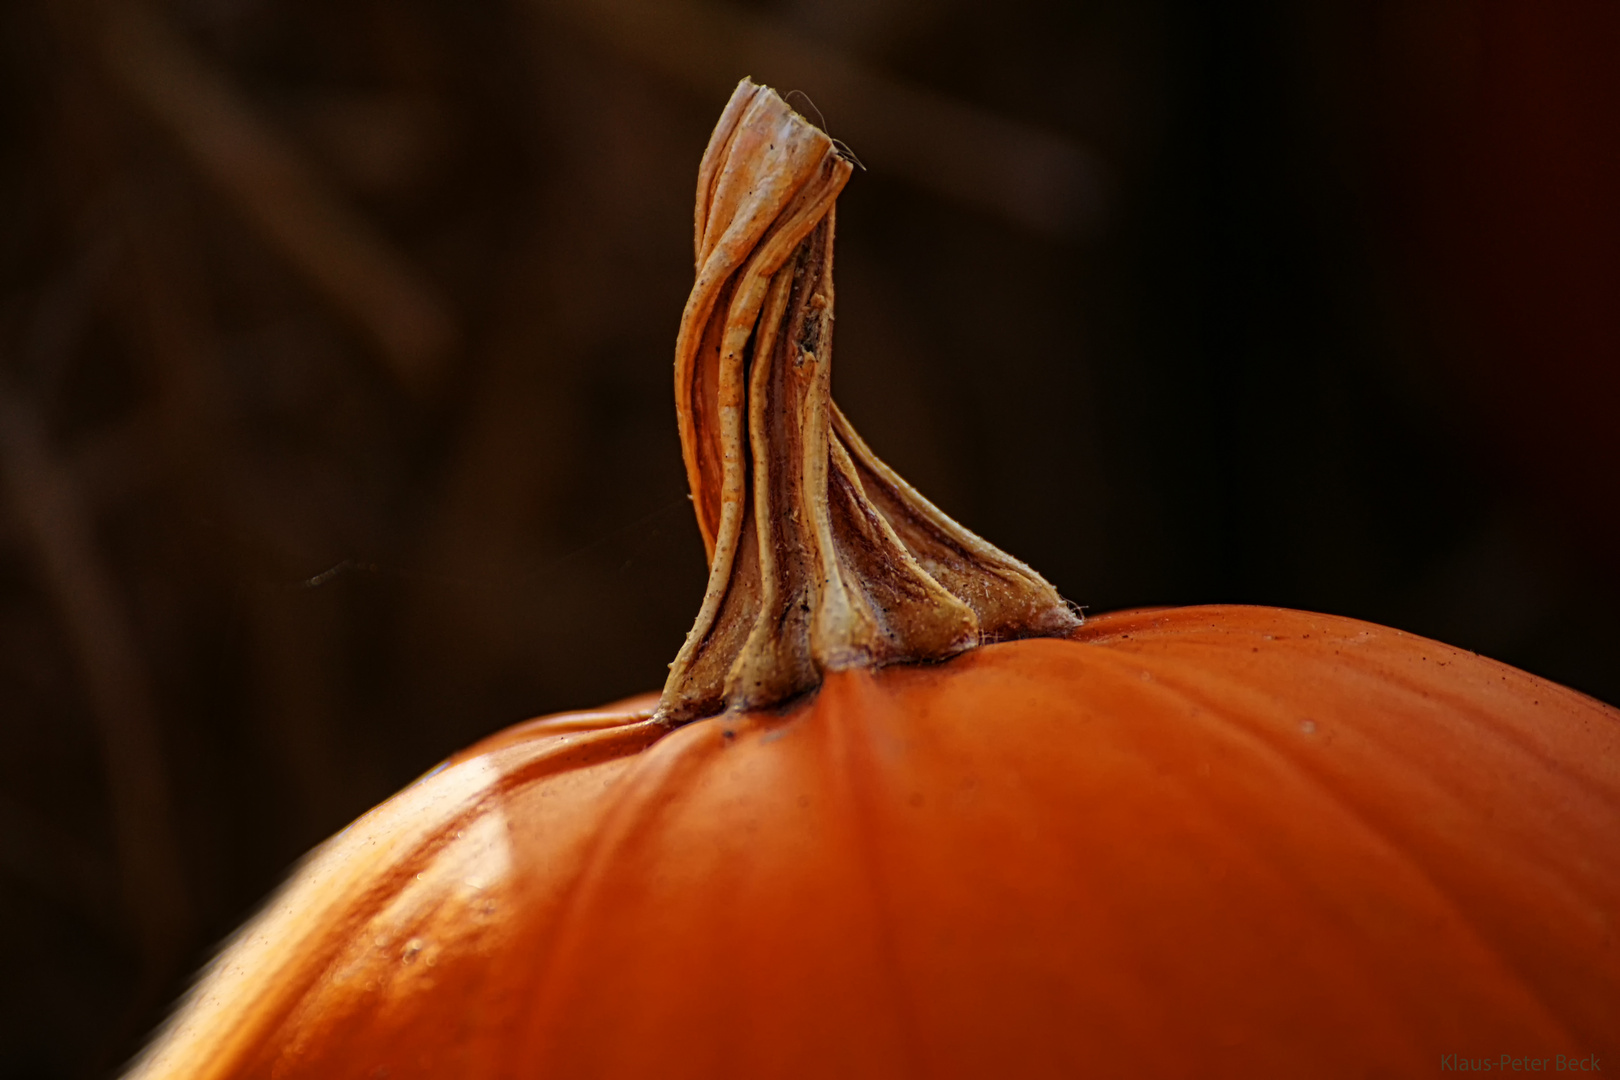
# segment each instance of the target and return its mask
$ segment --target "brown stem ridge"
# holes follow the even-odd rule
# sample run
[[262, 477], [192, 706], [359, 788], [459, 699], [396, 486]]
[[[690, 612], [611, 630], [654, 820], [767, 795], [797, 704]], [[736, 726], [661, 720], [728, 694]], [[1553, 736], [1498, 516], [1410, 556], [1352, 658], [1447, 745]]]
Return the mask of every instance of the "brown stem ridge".
[[679, 429], [695, 511], [710, 560], [710, 581], [698, 616], [671, 668], [657, 714], [675, 725], [728, 710], [771, 707], [819, 685], [825, 671], [944, 659], [990, 640], [1067, 634], [1081, 623], [1077, 612], [1038, 574], [953, 521], [874, 456], [830, 397], [835, 201], [853, 168], [829, 137], [791, 109], [776, 92], [743, 79], [721, 116], [699, 169], [695, 218], [696, 280], [683, 314], [676, 346], [675, 383]]

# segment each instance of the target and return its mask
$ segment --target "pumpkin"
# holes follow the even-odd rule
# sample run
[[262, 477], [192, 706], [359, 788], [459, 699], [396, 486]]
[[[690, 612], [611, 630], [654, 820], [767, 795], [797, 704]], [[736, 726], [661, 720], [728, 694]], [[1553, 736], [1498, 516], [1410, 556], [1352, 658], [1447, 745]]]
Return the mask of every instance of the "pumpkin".
[[872, 455], [827, 396], [833, 200], [849, 171], [833, 145], [768, 91], [744, 81], [699, 171], [697, 283], [677, 340], [677, 408], [699, 522], [712, 557], [709, 593], [661, 695], [520, 724], [457, 755], [326, 843], [225, 950], [132, 1075], [147, 1078], [904, 1076], [1425, 1076], [1439, 1069], [1591, 1070], [1620, 1051], [1620, 711], [1464, 650], [1355, 620], [1267, 608], [1203, 607], [1078, 618], [1038, 574], [950, 521]]

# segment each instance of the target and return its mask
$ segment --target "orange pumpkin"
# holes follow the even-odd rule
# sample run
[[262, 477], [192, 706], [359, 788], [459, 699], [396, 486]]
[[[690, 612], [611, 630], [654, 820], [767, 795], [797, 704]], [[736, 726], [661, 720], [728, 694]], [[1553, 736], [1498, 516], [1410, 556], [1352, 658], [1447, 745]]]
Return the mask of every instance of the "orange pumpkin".
[[948, 521], [871, 455], [824, 395], [831, 310], [831, 203], [842, 180], [834, 149], [769, 93], [745, 83], [710, 147], [699, 192], [699, 280], [676, 353], [683, 440], [713, 572], [703, 610], [661, 697], [523, 723], [460, 754], [329, 841], [223, 954], [133, 1075], [143, 1078], [347, 1077], [1300, 1076], [1428, 1075], [1447, 1068], [1620, 1064], [1620, 712], [1576, 693], [1459, 649], [1350, 619], [1262, 608], [1187, 608], [1076, 619], [1040, 576]]

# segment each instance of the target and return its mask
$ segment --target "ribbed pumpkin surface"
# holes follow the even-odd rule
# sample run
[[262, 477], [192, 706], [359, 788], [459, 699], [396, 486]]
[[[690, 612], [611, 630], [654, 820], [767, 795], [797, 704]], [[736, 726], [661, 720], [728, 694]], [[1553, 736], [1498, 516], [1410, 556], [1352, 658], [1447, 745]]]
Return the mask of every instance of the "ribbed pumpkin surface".
[[331, 840], [221, 960], [143, 1076], [368, 1077], [1297, 1076], [1434, 1075], [1443, 1056], [1620, 1054], [1620, 711], [1501, 664], [1411, 635], [1346, 619], [1263, 608], [1207, 607], [1099, 616], [1072, 638], [986, 646], [942, 665], [831, 675], [815, 698], [779, 715], [711, 718], [665, 734], [627, 713], [574, 714], [520, 724], [459, 756]]

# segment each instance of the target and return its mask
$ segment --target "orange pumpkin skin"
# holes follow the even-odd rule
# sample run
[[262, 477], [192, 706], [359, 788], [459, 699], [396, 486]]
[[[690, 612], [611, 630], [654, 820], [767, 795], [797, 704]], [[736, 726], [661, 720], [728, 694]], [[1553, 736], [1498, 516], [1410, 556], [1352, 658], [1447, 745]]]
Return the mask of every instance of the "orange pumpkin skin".
[[718, 716], [662, 734], [632, 713], [577, 714], [523, 723], [465, 752], [336, 836], [222, 958], [137, 1076], [219, 1077], [1306, 1076], [1433, 1075], [1443, 1058], [1620, 1056], [1620, 711], [1496, 662], [1405, 633], [1347, 619], [1264, 608], [1206, 607], [1099, 616], [1071, 638], [988, 645], [942, 665], [832, 674], [814, 698], [778, 715]]

